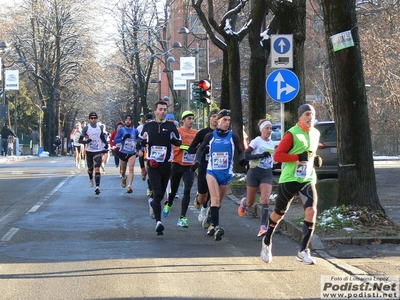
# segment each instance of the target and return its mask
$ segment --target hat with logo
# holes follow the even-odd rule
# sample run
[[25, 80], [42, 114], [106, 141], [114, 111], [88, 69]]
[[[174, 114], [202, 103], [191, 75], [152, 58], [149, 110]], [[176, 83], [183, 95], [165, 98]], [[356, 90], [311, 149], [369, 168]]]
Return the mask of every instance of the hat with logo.
[[95, 117], [98, 118], [98, 116], [96, 112], [90, 112], [89, 115], [89, 120], [91, 117]]
[[192, 111], [186, 110], [188, 111], [184, 111], [181, 116], [181, 120], [183, 120], [187, 117], [190, 116], [194, 116], [194, 113]]

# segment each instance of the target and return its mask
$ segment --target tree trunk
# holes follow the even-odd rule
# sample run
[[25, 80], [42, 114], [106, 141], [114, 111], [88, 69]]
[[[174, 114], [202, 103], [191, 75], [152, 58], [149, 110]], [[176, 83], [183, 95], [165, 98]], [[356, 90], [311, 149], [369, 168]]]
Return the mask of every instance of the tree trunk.
[[[241, 141], [243, 141], [243, 126], [242, 105], [241, 98], [240, 77], [240, 64], [239, 41], [233, 36], [227, 40], [227, 44], [229, 65], [229, 87], [231, 114], [231, 121], [232, 131], [239, 135]], [[235, 173], [244, 173], [245, 169], [238, 164], [238, 158], [235, 154], [234, 165], [233, 169]], [[222, 110], [225, 107], [221, 107]]]
[[284, 129], [286, 130], [297, 123], [298, 119], [297, 111], [299, 106], [305, 102], [305, 78], [304, 55], [304, 47], [306, 27], [305, 18], [306, 20], [306, 0], [295, 0], [292, 2], [287, 1], [281, 2], [278, 6], [277, 17], [279, 22], [278, 29], [279, 34], [293, 34], [293, 44], [294, 66], [293, 71], [298, 77], [300, 84], [300, 90], [296, 97], [291, 101], [284, 104], [285, 117], [284, 115], [285, 122]]
[[[325, 31], [331, 72], [332, 88], [332, 97], [336, 120], [339, 172], [339, 195], [338, 204], [367, 206], [373, 210], [383, 210], [380, 204], [377, 193], [373, 160], [367, 101], [359, 37], [356, 17], [355, 0], [346, 1], [328, 0], [321, 0], [323, 10]], [[330, 37], [335, 34], [351, 30], [354, 46], [334, 52]]]
[[249, 26], [249, 42], [251, 54], [249, 69], [249, 78], [248, 95], [249, 103], [248, 107], [249, 115], [248, 114], [249, 122], [249, 133], [248, 131], [249, 140], [253, 139], [260, 134], [258, 126], [258, 121], [266, 117], [266, 92], [265, 88], [266, 74], [266, 67], [270, 51], [266, 44], [269, 40], [265, 41], [262, 47], [260, 43], [260, 34], [265, 28], [265, 16], [267, 15], [268, 9], [265, 1], [252, 1], [252, 22]]

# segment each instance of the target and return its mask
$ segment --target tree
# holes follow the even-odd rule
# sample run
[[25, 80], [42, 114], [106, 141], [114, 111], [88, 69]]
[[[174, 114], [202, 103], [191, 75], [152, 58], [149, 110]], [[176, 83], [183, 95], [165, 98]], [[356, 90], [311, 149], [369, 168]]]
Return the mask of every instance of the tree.
[[[335, 112], [337, 133], [339, 172], [339, 187], [338, 204], [367, 206], [373, 210], [383, 210], [378, 198], [374, 170], [368, 108], [360, 46], [356, 14], [356, 1], [319, 0], [323, 10], [324, 24], [330, 67], [330, 73], [332, 85], [332, 100]], [[355, 45], [338, 51], [334, 51], [331, 42], [331, 37], [335, 34], [342, 33], [349, 30]]]

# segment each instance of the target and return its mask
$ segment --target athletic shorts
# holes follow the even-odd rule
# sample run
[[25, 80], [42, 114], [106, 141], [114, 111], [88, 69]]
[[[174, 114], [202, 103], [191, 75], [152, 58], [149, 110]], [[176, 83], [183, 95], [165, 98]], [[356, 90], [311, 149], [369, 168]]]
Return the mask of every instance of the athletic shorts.
[[233, 177], [232, 174], [230, 174], [228, 170], [221, 171], [211, 170], [207, 170], [207, 174], [208, 174], [214, 177], [219, 185], [229, 185], [231, 182]]
[[258, 187], [261, 185], [260, 184], [264, 183], [272, 185], [273, 179], [272, 173], [272, 169], [265, 169], [258, 167], [254, 167], [256, 168], [250, 168], [246, 176], [246, 185], [250, 187]]
[[125, 162], [128, 162], [129, 158], [133, 156], [136, 156], [136, 152], [135, 154], [130, 154], [119, 152], [118, 155], [120, 159], [121, 160]]

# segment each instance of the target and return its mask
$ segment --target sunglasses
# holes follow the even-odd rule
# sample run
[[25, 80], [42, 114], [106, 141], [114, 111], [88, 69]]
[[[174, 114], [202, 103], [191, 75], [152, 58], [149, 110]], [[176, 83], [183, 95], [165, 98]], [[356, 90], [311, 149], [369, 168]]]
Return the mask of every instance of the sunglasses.
[[93, 120], [98, 118], [97, 117], [92, 117], [89, 119]]

